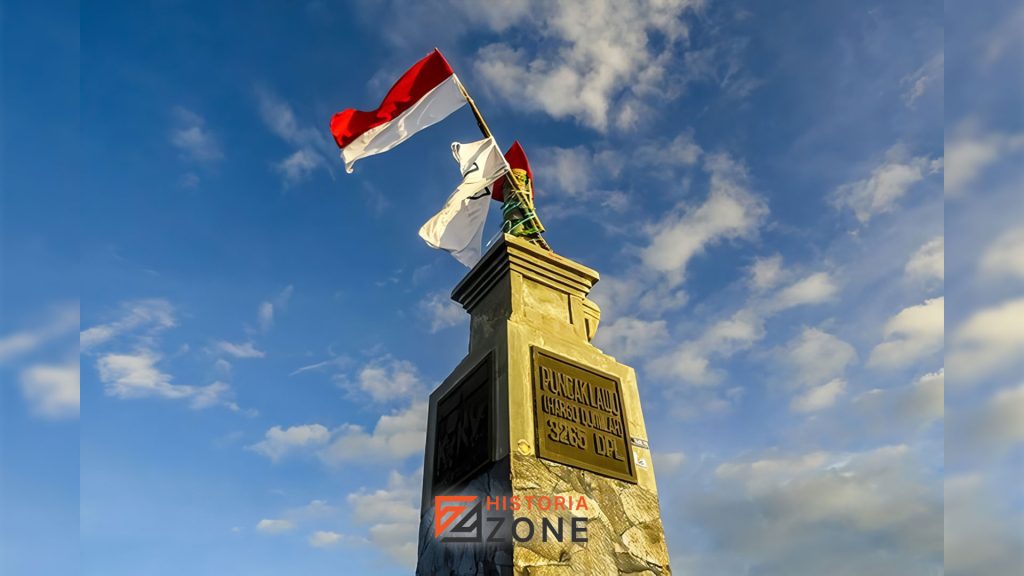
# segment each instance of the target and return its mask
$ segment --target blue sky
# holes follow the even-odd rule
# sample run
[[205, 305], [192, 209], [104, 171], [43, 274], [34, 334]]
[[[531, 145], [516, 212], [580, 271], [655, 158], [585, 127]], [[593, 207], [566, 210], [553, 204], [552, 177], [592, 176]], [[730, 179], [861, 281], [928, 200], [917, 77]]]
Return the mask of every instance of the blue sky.
[[[341, 3], [121, 2], [47, 13], [16, 4], [4, 10], [3, 323], [0, 329], [3, 470], [0, 566], [18, 574], [157, 575], [186, 574], [407, 574], [414, 559], [426, 397], [467, 350], [467, 319], [446, 296], [466, 270], [448, 255], [428, 249], [415, 233], [458, 183], [448, 144], [480, 138], [468, 109], [345, 174], [327, 128], [330, 115], [346, 107], [373, 108], [400, 73], [437, 45], [474, 96], [501, 145], [520, 140], [534, 167], [538, 206], [554, 250], [602, 272], [593, 296], [604, 310], [596, 346], [637, 368], [674, 570], [680, 574], [932, 574], [947, 573], [1010, 574], [1021, 561], [1021, 441], [1024, 255], [1020, 40], [1014, 36], [1024, 12], [1008, 3], [973, 7], [927, 2], [516, 2], [481, 7], [464, 0]], [[952, 307], [948, 339], [944, 320], [947, 266]], [[945, 395], [946, 355], [956, 384]], [[945, 253], [945, 229], [957, 243]], [[498, 229], [495, 209], [485, 238]]]

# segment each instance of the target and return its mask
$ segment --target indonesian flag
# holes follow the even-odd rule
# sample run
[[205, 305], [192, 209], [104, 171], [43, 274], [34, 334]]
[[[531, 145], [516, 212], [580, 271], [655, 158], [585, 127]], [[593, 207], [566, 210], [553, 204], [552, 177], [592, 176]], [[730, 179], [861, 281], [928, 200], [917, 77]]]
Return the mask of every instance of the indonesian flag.
[[356, 160], [388, 151], [418, 132], [440, 121], [467, 103], [458, 80], [451, 68], [439, 51], [436, 49], [406, 72], [389, 91], [378, 108], [371, 111], [348, 109], [333, 115], [331, 122], [331, 130], [345, 163], [347, 172], [351, 173]]
[[452, 143], [452, 152], [463, 178], [462, 182], [449, 197], [441, 210], [421, 227], [418, 234], [432, 248], [448, 251], [461, 263], [468, 267], [474, 266], [481, 258], [482, 234], [490, 203], [489, 185], [509, 172], [509, 167], [492, 137], [483, 140], [466, 144]]
[[[513, 170], [519, 169], [524, 171], [531, 185], [529, 187], [532, 199], [533, 195], [533, 188], [532, 184], [533, 178], [531, 169], [527, 158], [524, 151], [516, 139], [504, 156], [510, 167]], [[501, 179], [495, 183], [492, 193], [492, 198], [497, 201], [502, 202], [504, 201], [503, 189], [505, 184], [505, 179]]]

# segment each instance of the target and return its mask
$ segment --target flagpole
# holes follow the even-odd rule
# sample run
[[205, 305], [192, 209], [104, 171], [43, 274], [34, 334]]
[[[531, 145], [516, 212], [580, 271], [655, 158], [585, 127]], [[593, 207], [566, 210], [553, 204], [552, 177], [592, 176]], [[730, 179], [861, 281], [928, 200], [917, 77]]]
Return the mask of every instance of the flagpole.
[[[511, 172], [506, 172], [505, 177], [508, 185], [504, 187], [507, 190], [511, 190], [513, 194], [520, 203], [530, 208], [532, 213], [530, 217], [535, 223], [536, 227], [539, 231], [536, 237], [530, 239], [546, 250], [553, 251], [541, 235], [544, 230], [544, 225], [540, 222], [531, 198], [527, 198], [525, 193], [521, 190], [513, 179]], [[492, 138], [493, 136], [487, 124], [473, 99], [460, 81], [456, 80], [461, 93], [464, 97], [472, 110], [478, 126], [485, 138]]]

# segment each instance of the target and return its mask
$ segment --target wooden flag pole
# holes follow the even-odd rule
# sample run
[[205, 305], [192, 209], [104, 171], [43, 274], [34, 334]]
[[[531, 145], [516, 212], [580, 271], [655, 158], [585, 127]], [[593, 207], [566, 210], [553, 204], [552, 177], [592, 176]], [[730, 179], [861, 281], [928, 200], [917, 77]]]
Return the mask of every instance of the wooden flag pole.
[[[504, 187], [506, 191], [511, 190], [514, 197], [519, 201], [521, 205], [529, 209], [532, 214], [528, 219], [533, 220], [535, 226], [539, 232], [533, 237], [527, 237], [527, 239], [547, 250], [553, 251], [541, 235], [545, 229], [536, 213], [532, 198], [528, 198], [524, 190], [520, 189], [509, 171], [505, 176], [507, 185]], [[457, 81], [460, 91], [465, 98], [471, 109], [475, 117], [478, 126], [485, 138], [491, 138], [492, 134], [487, 124], [471, 96], [462, 84]]]

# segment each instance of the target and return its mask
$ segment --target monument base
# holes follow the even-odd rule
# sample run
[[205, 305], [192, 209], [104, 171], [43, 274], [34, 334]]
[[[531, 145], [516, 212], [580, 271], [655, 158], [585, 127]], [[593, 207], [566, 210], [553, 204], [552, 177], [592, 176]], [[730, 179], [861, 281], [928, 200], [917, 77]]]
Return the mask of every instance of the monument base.
[[[598, 278], [595, 271], [506, 234], [456, 287], [452, 297], [471, 313], [470, 353], [430, 396], [417, 574], [421, 576], [669, 576], [671, 572], [635, 371], [589, 344], [600, 321], [600, 309], [586, 296]], [[518, 501], [515, 509], [498, 506], [496, 502]]]

